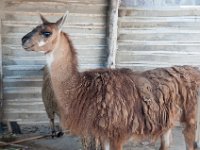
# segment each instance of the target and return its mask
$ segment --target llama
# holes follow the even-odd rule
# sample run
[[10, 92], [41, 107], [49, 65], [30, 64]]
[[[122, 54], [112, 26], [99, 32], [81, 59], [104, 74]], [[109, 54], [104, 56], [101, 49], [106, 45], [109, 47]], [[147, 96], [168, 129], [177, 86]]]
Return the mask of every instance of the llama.
[[168, 150], [170, 145], [169, 135], [177, 120], [185, 124], [185, 128], [183, 132], [188, 150], [194, 150], [196, 118], [196, 112], [197, 98], [200, 81], [200, 72], [197, 68], [190, 66], [176, 66], [165, 68], [159, 68], [142, 72], [135, 72], [129, 69], [124, 68], [120, 69], [107, 69], [109, 68], [96, 69], [83, 72], [79, 72], [77, 67], [78, 66], [76, 52], [70, 39], [67, 34], [61, 31], [61, 29], [67, 16], [64, 16], [54, 23], [49, 22], [41, 15], [43, 23], [22, 38], [22, 46], [27, 51], [33, 51], [45, 53], [53, 87], [56, 97], [60, 114], [62, 128], [70, 130], [72, 134], [83, 136], [91, 135], [101, 141], [105, 150], [121, 150], [124, 143], [129, 139], [141, 140], [142, 139], [151, 139], [156, 140], [161, 137], [161, 143], [160, 150]]
[[57, 105], [56, 100], [52, 87], [51, 83], [50, 74], [49, 74], [47, 66], [44, 67], [43, 77], [42, 94], [42, 98], [45, 108], [47, 115], [49, 119], [51, 131], [52, 133], [52, 137], [54, 137], [56, 133], [54, 120], [55, 120], [55, 113], [58, 117], [60, 116], [59, 113]]
[[[58, 111], [57, 101], [55, 97], [55, 95], [53, 91], [50, 76], [47, 65], [46, 67], [45, 65], [44, 70], [43, 77], [42, 94], [42, 98], [45, 108], [47, 115], [49, 119], [52, 136], [52, 138], [55, 136], [60, 136], [64, 134], [62, 132], [58, 132], [58, 134], [56, 134], [55, 125], [55, 121], [54, 123], [55, 118], [55, 114], [59, 117], [60, 117], [59, 110]], [[101, 150], [101, 146], [98, 143], [97, 139], [90, 137], [86, 137], [86, 136], [81, 138], [83, 149], [84, 150]]]

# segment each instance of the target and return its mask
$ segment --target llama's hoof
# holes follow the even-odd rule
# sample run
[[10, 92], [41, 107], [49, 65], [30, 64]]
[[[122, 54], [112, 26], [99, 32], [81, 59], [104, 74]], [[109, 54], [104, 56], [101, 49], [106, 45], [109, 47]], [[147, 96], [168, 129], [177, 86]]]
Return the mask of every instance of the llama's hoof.
[[65, 134], [61, 131], [59, 131], [58, 133], [57, 131], [56, 137], [60, 137], [64, 135]]
[[199, 142], [195, 142], [194, 145], [194, 149], [196, 149], [200, 148], [200, 143]]
[[56, 131], [54, 129], [51, 133], [51, 137], [53, 138], [57, 136]]

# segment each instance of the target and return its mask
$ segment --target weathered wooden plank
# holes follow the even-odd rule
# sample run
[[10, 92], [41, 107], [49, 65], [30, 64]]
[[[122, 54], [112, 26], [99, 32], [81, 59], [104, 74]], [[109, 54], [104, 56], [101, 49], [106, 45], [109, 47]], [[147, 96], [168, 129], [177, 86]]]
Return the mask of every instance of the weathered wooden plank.
[[[23, 64], [30, 65], [45, 65], [46, 63], [46, 58], [44, 57], [39, 58], [33, 57], [29, 56], [31, 57], [20, 57], [4, 56], [3, 63], [3, 65], [25, 65]], [[79, 63], [82, 64], [93, 64], [102, 63], [106, 61], [107, 59], [107, 57], [97, 56], [99, 55], [93, 56], [83, 56], [79, 55], [78, 58]]]
[[144, 44], [149, 45], [198, 45], [200, 44], [199, 41], [187, 41], [189, 42], [183, 41], [179, 41], [178, 39], [175, 41], [152, 41], [154, 40], [150, 41], [141, 41], [137, 40], [139, 41], [135, 40], [126, 40], [122, 42], [120, 42], [120, 44], [127, 45], [135, 45], [133, 44], [140, 45], [146, 45]]
[[[90, 4], [105, 4], [103, 5], [108, 4], [108, 1], [106, 0], [69, 0], [66, 2], [70, 3], [77, 3]], [[58, 0], [56, 1], [61, 1], [65, 2], [67, 1], [65, 0]], [[53, 1], [55, 0], [51, 0]]]
[[40, 98], [41, 96], [41, 89], [37, 87], [25, 87], [27, 88], [21, 87], [10, 87], [8, 88], [4, 88], [4, 98], [7, 99], [13, 99], [17, 98], [15, 99], [32, 98]]
[[168, 34], [166, 33], [171, 34], [180, 34], [193, 33], [195, 34], [200, 33], [200, 30], [198, 30], [194, 28], [189, 28], [183, 29], [185, 28], [168, 27], [164, 27], [160, 26], [162, 27], [152, 28], [119, 28], [118, 32], [119, 36], [121, 34], [146, 34], [144, 33], [149, 34], [165, 34], [163, 33]]
[[[60, 4], [71, 3], [91, 4], [105, 4], [103, 5], [107, 4], [107, 0], [67, 0], [69, 1], [63, 0], [29, 0], [26, 2], [32, 3], [36, 3], [41, 2], [42, 4], [42, 2], [46, 3], [50, 5], [56, 5], [60, 3]], [[22, 2], [21, 0], [13, 0], [15, 1], [11, 0], [6, 0], [7, 3], [14, 5], [16, 5]]]
[[197, 0], [142, 0], [144, 1], [138, 0], [122, 0], [122, 5], [125, 6], [131, 6], [133, 7], [135, 6], [139, 7], [137, 6], [142, 7], [157, 7], [176, 6], [191, 5], [198, 5], [200, 2]]
[[103, 11], [105, 13], [107, 9], [107, 6], [103, 4], [85, 4], [75, 3], [77, 4], [69, 3], [65, 3], [47, 2], [38, 2], [40, 1], [36, 2], [38, 3], [34, 2], [25, 1], [21, 3], [7, 3], [6, 6], [6, 10], [15, 11], [22, 11], [23, 9], [23, 12], [32, 12], [34, 11], [39, 13], [43, 13], [48, 12], [51, 10], [52, 13], [56, 12], [63, 13], [67, 10], [71, 13], [77, 13], [94, 14], [102, 14]]
[[10, 45], [3, 45], [3, 55], [6, 56], [13, 56], [18, 57], [23, 56], [21, 57], [26, 56], [31, 56], [40, 57], [44, 55], [45, 54], [42, 54], [34, 52], [28, 52], [24, 51], [22, 47], [19, 45], [20, 46], [12, 45], [14, 46]]
[[138, 16], [136, 17], [143, 16], [147, 16], [151, 17], [152, 16], [157, 17], [161, 16], [165, 17], [182, 16], [199, 16], [200, 14], [200, 7], [193, 5], [195, 6], [191, 6], [177, 7], [176, 6], [170, 7], [171, 6], [165, 7], [156, 7], [152, 8], [142, 7], [120, 7], [119, 10], [119, 15], [120, 17], [127, 16]]
[[[105, 15], [91, 15], [73, 14], [69, 14], [68, 18], [66, 23], [73, 24], [84, 23], [88, 24], [92, 24], [93, 22], [101, 24], [104, 24], [106, 17]], [[9, 21], [20, 21], [18, 22], [28, 21], [41, 23], [40, 16], [39, 18], [39, 13], [35, 13], [33, 14], [29, 13], [29, 14], [22, 12], [18, 12], [12, 13], [14, 12], [8, 12], [10, 13], [5, 13], [6, 20]], [[49, 20], [53, 22], [57, 21], [58, 18], [62, 17], [63, 13], [56, 14], [52, 14], [47, 15], [42, 14]]]
[[23, 76], [21, 77], [28, 76], [38, 76], [38, 75], [42, 76], [43, 72], [42, 67], [43, 69], [44, 65], [33, 65], [35, 66], [28, 65], [24, 66], [24, 65], [19, 66], [21, 65], [10, 65], [8, 66], [3, 66], [4, 75], [7, 76]]
[[38, 88], [42, 87], [43, 80], [41, 76], [41, 78], [33, 77], [35, 78], [23, 78], [19, 79], [15, 78], [8, 79], [10, 78], [5, 78], [3, 79], [3, 83], [5, 87], [40, 87]]
[[148, 64], [148, 62], [155, 63], [159, 64], [158, 63], [162, 64], [162, 63], [166, 64], [166, 63], [170, 64], [189, 65], [196, 65], [200, 64], [199, 61], [199, 59], [200, 53], [191, 54], [185, 53], [165, 53], [166, 52], [154, 53], [149, 52], [147, 53], [140, 53], [132, 51], [119, 51], [117, 57], [117, 62], [127, 64], [141, 63], [145, 63]]
[[[65, 25], [67, 26], [63, 28], [63, 31], [67, 33], [75, 33], [92, 34], [100, 34], [105, 33], [106, 29], [107, 28], [103, 25], [89, 25], [87, 26], [78, 24], [76, 25]], [[17, 24], [3, 21], [3, 29], [5, 29], [1, 32], [4, 34], [16, 33], [20, 33], [25, 35], [26, 33], [31, 31], [35, 26], [35, 24], [30, 25], [29, 23], [29, 25], [25, 24]]]
[[139, 43], [141, 44], [133, 43], [119, 43], [118, 47], [119, 47], [118, 51], [149, 51], [147, 52], [156, 51], [165, 51], [174, 52], [178, 51], [189, 52], [199, 52], [200, 42], [199, 44], [197, 43], [172, 43], [170, 44], [169, 42], [163, 43], [159, 42], [155, 43], [151, 43], [145, 42], [147, 43]]
[[[71, 24], [66, 22], [63, 27], [64, 28], [94, 28], [92, 27], [96, 28], [100, 28], [105, 27], [105, 24], [99, 23], [94, 23], [96, 22], [90, 23], [84, 23], [80, 22], [75, 24]], [[36, 25], [40, 24], [39, 22], [25, 21], [21, 22], [17, 21], [3, 21], [3, 23], [2, 24], [7, 26], [14, 27], [26, 27], [30, 28], [33, 27], [31, 28], [38, 26]]]
[[28, 103], [33, 104], [30, 102], [37, 103], [43, 103], [41, 96], [40, 98], [33, 98], [25, 99], [27, 98], [23, 99], [24, 98], [20, 99], [16, 99], [18, 98], [12, 99], [7, 99], [8, 103], [18, 103], [16, 102], [23, 103]]
[[[43, 118], [37, 118], [36, 117], [37, 121], [33, 121], [36, 119], [32, 117], [32, 119], [28, 119], [24, 118], [26, 119], [23, 118], [23, 119], [12, 117], [13, 118], [8, 118], [9, 116], [7, 115], [5, 115], [5, 118], [7, 118], [6, 120], [4, 119], [3, 121], [16, 121], [18, 124], [23, 125], [27, 125], [25, 126], [30, 125], [31, 126], [35, 125], [39, 125], [42, 124], [40, 125], [44, 124], [42, 125], [47, 124], [49, 123], [49, 119], [47, 117]], [[56, 120], [58, 121], [54, 121], [58, 123], [60, 121]]]
[[147, 22], [173, 22], [182, 21], [189, 22], [191, 21], [194, 22], [192, 21], [196, 22], [200, 21], [200, 17], [198, 16], [182, 16], [166, 17], [159, 17], [151, 16], [153, 17], [143, 16], [133, 16], [135, 17], [130, 16], [127, 16], [119, 18], [119, 22], [133, 22], [131, 23], [138, 22], [144, 23]]
[[42, 120], [47, 120], [45, 121], [44, 122], [49, 123], [47, 122], [48, 120], [48, 119], [45, 111], [37, 111], [31, 112], [27, 111], [26, 113], [19, 111], [6, 110], [5, 114], [4, 114], [8, 121], [10, 120], [12, 121], [16, 121], [20, 124], [24, 122], [26, 120], [27, 120], [33, 123], [34, 121], [35, 123], [33, 124], [36, 124]]
[[3, 64], [4, 66], [11, 65], [25, 65], [23, 64], [28, 65], [44, 65], [46, 64], [46, 60], [45, 57], [39, 57], [39, 58], [28, 56], [30, 57], [17, 57], [13, 56], [15, 57], [9, 56], [4, 56], [3, 60]]
[[43, 102], [33, 102], [29, 103], [31, 102], [26, 103], [18, 102], [5, 101], [5, 106], [7, 109], [7, 111], [12, 110], [14, 111], [19, 110], [22, 112], [32, 111], [36, 110], [45, 111], [44, 105]]
[[195, 16], [191, 17], [148, 17], [135, 17], [137, 18], [131, 17], [122, 17], [120, 18], [118, 23], [121, 29], [122, 28], [149, 28], [166, 27], [197, 27], [200, 21], [199, 17], [196, 18]]
[[118, 35], [118, 41], [121, 42], [129, 40], [128, 41], [134, 40], [133, 41], [139, 40], [140, 41], [159, 41], [157, 42], [162, 41], [174, 41], [178, 40], [184, 42], [184, 41], [187, 42], [191, 41], [192, 42], [197, 41], [195, 42], [200, 42], [200, 33], [191, 33], [187, 32], [189, 33], [153, 33], [155, 34], [149, 33], [145, 33], [133, 34], [135, 33], [131, 34], [122, 34]]

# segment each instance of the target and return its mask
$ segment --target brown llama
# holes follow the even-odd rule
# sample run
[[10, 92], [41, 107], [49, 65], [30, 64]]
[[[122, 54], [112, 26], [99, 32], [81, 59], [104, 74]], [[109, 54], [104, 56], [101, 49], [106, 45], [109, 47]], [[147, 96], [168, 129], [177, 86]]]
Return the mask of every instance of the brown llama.
[[53, 137], [56, 135], [55, 124], [55, 115], [60, 116], [59, 113], [56, 101], [55, 95], [53, 91], [51, 82], [50, 75], [48, 69], [47, 65], [46, 67], [45, 65], [43, 73], [43, 77], [42, 94], [42, 98], [43, 102], [47, 115], [49, 119], [50, 126], [52, 134], [52, 138]]
[[[47, 66], [44, 67], [43, 77], [42, 94], [42, 98], [45, 108], [47, 115], [49, 119], [51, 131], [52, 133], [52, 137], [56, 136], [60, 136], [63, 134], [60, 130], [56, 135], [55, 124], [55, 116], [56, 114], [59, 118], [60, 117], [59, 110], [58, 111], [57, 101], [54, 93], [52, 87], [49, 71]], [[99, 142], [95, 140], [97, 139], [90, 137], [86, 137], [86, 136], [81, 138], [83, 149], [84, 150], [100, 150], [100, 144], [97, 143]]]
[[60, 30], [63, 25], [66, 17], [64, 16], [55, 23], [51, 23], [41, 16], [43, 23], [22, 38], [22, 44], [24, 49], [28, 51], [35, 51], [45, 53], [51, 77], [53, 88], [57, 99], [61, 120], [62, 128], [69, 129], [73, 133], [81, 136], [86, 135], [91, 135], [97, 138], [100, 138], [105, 150], [121, 150], [124, 143], [131, 138], [136, 139], [156, 139], [161, 138], [161, 143], [160, 150], [168, 150], [170, 145], [169, 137], [172, 128], [174, 127], [177, 120], [185, 124], [184, 134], [187, 150], [194, 150], [196, 121], [197, 99], [198, 91], [200, 83], [200, 71], [196, 68], [189, 66], [177, 66], [166, 68], [159, 68], [143, 72], [134, 72], [128, 69], [97, 69], [83, 72], [79, 72], [77, 66], [77, 59], [76, 52], [70, 39], [67, 34]]

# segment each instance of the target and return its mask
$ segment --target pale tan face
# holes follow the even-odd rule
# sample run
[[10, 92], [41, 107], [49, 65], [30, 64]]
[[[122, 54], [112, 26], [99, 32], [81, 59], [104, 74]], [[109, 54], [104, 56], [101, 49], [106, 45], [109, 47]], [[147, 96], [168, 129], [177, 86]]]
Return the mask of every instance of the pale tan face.
[[48, 22], [42, 15], [41, 17], [42, 22], [43, 20], [43, 24], [40, 25], [35, 28], [30, 32], [23, 37], [22, 40], [22, 46], [25, 50], [30, 51], [34, 51], [41, 52], [45, 53], [45, 54], [49, 52], [54, 48], [56, 44], [57, 38], [59, 35], [61, 27], [63, 24], [66, 18], [64, 17], [60, 18], [57, 22], [53, 23]]
[[41, 52], [48, 53], [52, 48], [55, 44], [57, 37], [59, 31], [58, 30], [57, 26], [54, 24], [43, 24], [39, 26], [38, 26], [30, 32], [23, 37], [22, 40], [22, 45], [25, 50], [30, 51], [39, 51]]

